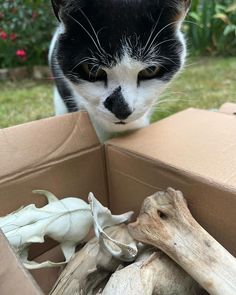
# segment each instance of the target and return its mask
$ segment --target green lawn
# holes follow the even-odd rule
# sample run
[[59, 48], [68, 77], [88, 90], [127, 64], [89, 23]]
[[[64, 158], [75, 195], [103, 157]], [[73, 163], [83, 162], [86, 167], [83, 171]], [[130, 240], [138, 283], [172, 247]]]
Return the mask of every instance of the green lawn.
[[[217, 108], [226, 101], [236, 102], [236, 58], [229, 58], [225, 59], [221, 58], [206, 58], [199, 60], [189, 61], [185, 69], [177, 78], [168, 90], [163, 94], [161, 99], [157, 106], [156, 112], [154, 116], [154, 120], [160, 119], [183, 109], [190, 107], [203, 108], [207, 109], [212, 108]], [[52, 84], [46, 80], [38, 82], [26, 80], [28, 81], [10, 82], [0, 82], [0, 126], [1, 128], [39, 119], [53, 115]]]

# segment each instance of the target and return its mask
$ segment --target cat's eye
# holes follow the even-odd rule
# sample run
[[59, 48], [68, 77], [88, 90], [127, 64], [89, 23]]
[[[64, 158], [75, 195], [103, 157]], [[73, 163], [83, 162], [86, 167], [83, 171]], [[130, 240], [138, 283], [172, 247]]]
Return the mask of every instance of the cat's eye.
[[82, 63], [82, 69], [84, 73], [86, 76], [87, 80], [90, 80], [88, 81], [93, 82], [105, 80], [107, 79], [107, 75], [105, 71], [97, 66], [92, 64], [88, 64], [84, 63], [83, 65]]
[[139, 72], [138, 76], [138, 80], [147, 80], [155, 78], [161, 78], [164, 74], [166, 69], [160, 66], [150, 66]]

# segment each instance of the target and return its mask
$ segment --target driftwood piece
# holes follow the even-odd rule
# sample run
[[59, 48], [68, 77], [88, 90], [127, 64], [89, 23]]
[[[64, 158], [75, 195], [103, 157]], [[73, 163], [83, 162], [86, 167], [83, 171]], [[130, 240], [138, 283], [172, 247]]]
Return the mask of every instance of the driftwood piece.
[[139, 294], [146, 295], [168, 295], [172, 294], [179, 295], [194, 295], [199, 294], [199, 285], [171, 259], [161, 251], [150, 249], [139, 256], [136, 262], [114, 273], [111, 277], [104, 290], [101, 294], [104, 295], [119, 295], [123, 294], [128, 295], [135, 295]]
[[[70, 262], [62, 273], [50, 294], [53, 295], [65, 295], [63, 294], [72, 295], [90, 295], [99, 293], [100, 288], [102, 290], [112, 273], [115, 272], [118, 267], [122, 266], [122, 262], [114, 257], [105, 249], [99, 244], [99, 240], [95, 237], [86, 244], [83, 249], [78, 252]], [[128, 232], [127, 225], [121, 224], [122, 225], [113, 226], [105, 230], [108, 235], [113, 239], [118, 240], [124, 243], [130, 243], [135, 242]], [[114, 243], [111, 243], [110, 247], [115, 247]]]
[[128, 226], [131, 234], [135, 239], [146, 244], [152, 245], [160, 249], [173, 259], [205, 289], [212, 295], [236, 295], [236, 259], [200, 226], [192, 216], [188, 208], [185, 200], [181, 192], [169, 188], [166, 192], [159, 192], [147, 198], [144, 202], [139, 216], [136, 222]]

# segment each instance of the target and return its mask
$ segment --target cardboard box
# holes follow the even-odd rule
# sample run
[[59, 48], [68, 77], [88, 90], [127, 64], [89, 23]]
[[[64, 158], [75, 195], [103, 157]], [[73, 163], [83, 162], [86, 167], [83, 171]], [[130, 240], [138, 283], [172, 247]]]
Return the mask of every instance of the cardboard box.
[[[148, 127], [125, 136], [108, 141], [104, 146], [100, 144], [89, 119], [87, 113], [83, 112], [47, 119], [1, 130], [0, 135], [0, 216], [6, 215], [24, 205], [34, 203], [38, 206], [46, 205], [43, 197], [32, 195], [32, 189], [45, 189], [51, 191], [59, 197], [72, 196], [77, 196], [87, 200], [88, 193], [92, 191], [105, 206], [109, 206], [114, 213], [122, 213], [129, 210], [133, 210], [138, 213], [143, 199], [157, 190], [164, 190], [169, 186], [182, 190], [187, 200], [193, 215], [203, 227], [234, 255], [236, 254], [236, 143], [236, 118], [227, 114], [211, 112], [193, 109], [189, 109], [172, 116]], [[0, 234], [0, 250], [1, 264], [7, 266], [0, 271], [0, 295], [48, 293], [59, 274], [60, 269], [45, 269], [31, 272], [39, 286], [34, 281], [28, 271], [24, 270], [3, 236]], [[31, 258], [41, 261], [50, 259], [61, 262], [62, 257], [59, 247], [52, 241], [47, 241], [46, 245], [34, 245], [31, 250]]]

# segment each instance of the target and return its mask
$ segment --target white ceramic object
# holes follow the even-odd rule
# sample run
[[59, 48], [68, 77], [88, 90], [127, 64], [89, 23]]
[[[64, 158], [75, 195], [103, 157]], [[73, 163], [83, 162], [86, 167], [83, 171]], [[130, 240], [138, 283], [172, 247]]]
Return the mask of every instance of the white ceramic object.
[[121, 215], [112, 215], [111, 211], [107, 208], [103, 207], [101, 203], [96, 199], [92, 193], [90, 193], [88, 199], [91, 207], [94, 223], [94, 227], [95, 233], [99, 241], [101, 246], [107, 250], [112, 256], [120, 260], [129, 262], [130, 261], [134, 261], [137, 256], [138, 252], [137, 245], [134, 241], [128, 244], [124, 244], [110, 237], [104, 230], [109, 227], [130, 221], [131, 217], [132, 217], [133, 213], [132, 211], [125, 213]]
[[[44, 267], [52, 267], [67, 263], [75, 252], [76, 246], [85, 239], [92, 226], [93, 222], [90, 206], [82, 200], [77, 198], [66, 198], [59, 201], [51, 192], [40, 190], [38, 190], [33, 193], [45, 195], [49, 203], [47, 205], [41, 208], [36, 208], [34, 204], [22, 208], [4, 217], [0, 218], [0, 227], [7, 238], [18, 254], [25, 267], [29, 269], [36, 269]], [[48, 236], [60, 243], [62, 251], [65, 257], [65, 261], [60, 263], [56, 263], [49, 261], [41, 263], [37, 263], [33, 261], [28, 261], [28, 248], [33, 243], [43, 243], [45, 236]]]
[[[134, 260], [138, 251], [135, 243], [126, 245], [109, 237], [104, 231], [105, 228], [129, 221], [133, 212], [129, 212], [121, 215], [112, 215], [110, 210], [106, 208], [96, 199], [92, 193], [89, 194], [89, 204], [79, 198], [69, 197], [61, 200], [57, 199], [55, 195], [47, 191], [41, 190], [35, 190], [34, 193], [43, 195], [48, 199], [48, 204], [42, 208], [38, 208], [33, 204], [23, 207], [16, 211], [4, 217], [0, 217], [0, 228], [16, 251], [25, 267], [29, 269], [37, 269], [45, 267], [54, 267], [68, 263], [74, 254], [76, 247], [79, 243], [83, 242], [94, 224], [95, 233], [100, 242], [101, 247], [104, 247], [113, 256], [122, 260], [129, 261]], [[65, 258], [65, 262], [56, 263], [49, 261], [39, 263], [28, 260], [28, 254], [29, 246], [34, 243], [44, 243], [45, 235], [60, 243], [61, 248]], [[113, 250], [116, 246], [117, 251]]]

